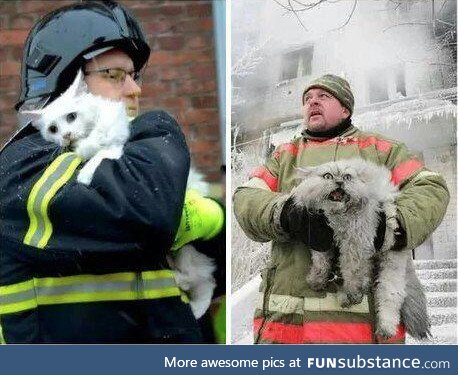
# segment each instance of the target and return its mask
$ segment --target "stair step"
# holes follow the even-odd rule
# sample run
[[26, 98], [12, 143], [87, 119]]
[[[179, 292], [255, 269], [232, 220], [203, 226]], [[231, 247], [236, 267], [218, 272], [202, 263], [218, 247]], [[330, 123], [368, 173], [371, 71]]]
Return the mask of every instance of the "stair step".
[[452, 292], [448, 293], [432, 293], [427, 295], [427, 305], [431, 307], [456, 307], [457, 303], [457, 298], [456, 293]]
[[408, 334], [406, 338], [406, 343], [409, 344], [457, 344], [457, 333], [456, 328], [457, 330], [456, 324], [446, 324], [439, 326], [433, 326], [431, 330], [432, 334], [432, 338], [427, 340], [418, 340], [411, 337]]
[[457, 267], [457, 260], [455, 259], [444, 259], [442, 260], [414, 260], [414, 265], [417, 270], [424, 269], [434, 269], [449, 268], [456, 269]]
[[418, 276], [421, 281], [425, 280], [436, 279], [456, 279], [457, 277], [457, 270], [455, 269], [421, 269], [416, 271], [416, 272]]
[[443, 307], [445, 308], [440, 307], [432, 308], [430, 307], [428, 310], [430, 318], [431, 324], [432, 326], [436, 326], [457, 323], [457, 312], [455, 307]]
[[456, 292], [457, 290], [457, 280], [447, 279], [433, 279], [431, 280], [421, 280], [421, 282], [426, 293], [435, 292]]

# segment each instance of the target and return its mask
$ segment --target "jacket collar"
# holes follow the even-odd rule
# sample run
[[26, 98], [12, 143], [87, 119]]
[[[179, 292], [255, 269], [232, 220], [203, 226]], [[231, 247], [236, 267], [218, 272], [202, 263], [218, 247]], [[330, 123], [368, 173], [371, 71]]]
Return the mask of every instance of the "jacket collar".
[[316, 132], [310, 131], [306, 129], [301, 133], [304, 138], [305, 139], [309, 140], [322, 141], [334, 138], [339, 136], [344, 137], [354, 134], [358, 129], [352, 125], [351, 118], [348, 118], [343, 121], [336, 127], [327, 131], [323, 132]]

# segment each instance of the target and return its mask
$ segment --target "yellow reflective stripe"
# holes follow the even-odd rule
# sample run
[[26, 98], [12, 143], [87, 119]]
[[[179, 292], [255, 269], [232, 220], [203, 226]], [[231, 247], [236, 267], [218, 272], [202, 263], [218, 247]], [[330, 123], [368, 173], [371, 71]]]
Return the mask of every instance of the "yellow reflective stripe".
[[170, 297], [182, 297], [182, 292], [176, 285], [173, 270], [159, 270], [136, 273], [129, 272], [99, 275], [82, 275], [59, 277], [38, 278], [15, 284], [0, 287], [0, 314], [5, 314], [23, 311], [35, 308], [39, 305], [108, 301], [151, 299]]
[[155, 299], [168, 297], [179, 296], [181, 295], [181, 290], [177, 287], [169, 287], [167, 288], [160, 289], [154, 290], [150, 290], [142, 291], [141, 294], [141, 299]]
[[6, 341], [3, 334], [3, 331], [1, 323], [1, 318], [0, 321], [0, 345], [5, 344], [6, 344]]
[[327, 293], [326, 298], [304, 298], [304, 310], [311, 311], [338, 311], [356, 313], [369, 313], [369, 305], [367, 295], [364, 296], [362, 302], [358, 304], [353, 305], [347, 308], [341, 307], [337, 299], [337, 293]]
[[[303, 298], [285, 295], [271, 294], [269, 297], [269, 301], [267, 309], [272, 312], [279, 312], [285, 314], [298, 314], [302, 315], [305, 311], [312, 311], [316, 312], [325, 311], [343, 312], [362, 313], [369, 313], [369, 305], [367, 296], [365, 295], [361, 303], [345, 308], [341, 307], [337, 299], [337, 293], [327, 293], [325, 297], [321, 298], [317, 297], [316, 298], [308, 297]], [[262, 309], [264, 293], [259, 293], [257, 309]]]
[[49, 205], [51, 200], [62, 186], [71, 178], [82, 159], [78, 157], [75, 153], [64, 153], [54, 160], [35, 184], [32, 189], [27, 202], [27, 209], [30, 221], [29, 227], [24, 239], [25, 244], [40, 248], [44, 248], [51, 237], [53, 228], [48, 213]]
[[37, 229], [38, 225], [38, 219], [36, 214], [33, 209], [34, 203], [38, 192], [47, 179], [57, 168], [62, 161], [62, 160], [66, 158], [66, 154], [62, 154], [47, 168], [42, 176], [33, 187], [27, 201], [27, 209], [30, 221], [30, 225], [27, 233], [24, 239], [24, 244], [30, 244], [31, 239], [33, 235]]
[[82, 159], [78, 158], [74, 159], [64, 174], [53, 184], [51, 188], [46, 194], [41, 205], [41, 212], [44, 222], [45, 226], [45, 230], [44, 234], [42, 238], [39, 242], [37, 248], [44, 248], [47, 244], [52, 234], [53, 227], [48, 215], [48, 210], [49, 204], [51, 200], [55, 195], [60, 188], [71, 178], [79, 164], [81, 163]]
[[122, 281], [126, 282], [135, 280], [137, 277], [137, 273], [127, 272], [121, 273], [107, 274], [97, 275], [82, 275], [68, 276], [57, 278], [52, 277], [46, 278], [38, 278], [34, 279], [36, 287], [48, 287], [63, 286], [79, 284], [91, 282], [92, 283], [100, 283]]
[[138, 293], [131, 291], [126, 291], [122, 292], [118, 291], [114, 291], [112, 292], [86, 293], [73, 293], [58, 295], [41, 296], [37, 295], [38, 305], [48, 305], [70, 303], [99, 302], [106, 301], [138, 300]]
[[189, 297], [188, 297], [184, 291], [180, 290], [180, 295], [181, 301], [185, 303], [189, 303], [190, 301]]
[[171, 270], [160, 270], [156, 271], [146, 271], [141, 273], [143, 279], [146, 280], [152, 280], [162, 278], [170, 278], [170, 277], [174, 278], [174, 272]]
[[0, 286], [0, 296], [2, 296], [26, 291], [33, 289], [34, 285], [34, 281], [32, 280], [27, 280], [27, 281], [15, 284], [3, 286]]
[[37, 299], [35, 298], [29, 300], [15, 303], [0, 305], [0, 315], [5, 314], [14, 313], [28, 310], [36, 308], [38, 306]]

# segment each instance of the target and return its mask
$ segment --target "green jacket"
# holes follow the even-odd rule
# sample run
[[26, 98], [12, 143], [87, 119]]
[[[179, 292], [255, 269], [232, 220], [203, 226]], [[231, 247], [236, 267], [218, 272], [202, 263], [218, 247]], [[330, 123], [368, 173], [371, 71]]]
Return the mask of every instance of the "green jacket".
[[[313, 291], [308, 287], [305, 278], [311, 264], [310, 250], [302, 243], [291, 241], [281, 228], [279, 218], [283, 205], [292, 189], [300, 183], [295, 171], [299, 167], [320, 165], [327, 162], [358, 157], [388, 167], [392, 173], [392, 181], [401, 189], [397, 201], [398, 219], [407, 236], [407, 248], [412, 249], [421, 244], [439, 225], [445, 213], [449, 198], [449, 194], [444, 179], [438, 174], [427, 170], [421, 161], [408, 151], [405, 145], [376, 134], [363, 132], [350, 125], [340, 136], [332, 138], [320, 138], [304, 135], [278, 147], [264, 165], [256, 169], [247, 183], [237, 189], [234, 194], [234, 212], [241, 227], [252, 240], [260, 242], [272, 241], [271, 263], [262, 273], [260, 300], [255, 313], [254, 327], [255, 341], [259, 343], [369, 343], [380, 342], [374, 334], [375, 313], [371, 295], [365, 297], [361, 303], [348, 308], [341, 308], [336, 299], [337, 286], [331, 281], [327, 290], [322, 292]], [[401, 325], [397, 334], [390, 342], [403, 342], [406, 335]]]

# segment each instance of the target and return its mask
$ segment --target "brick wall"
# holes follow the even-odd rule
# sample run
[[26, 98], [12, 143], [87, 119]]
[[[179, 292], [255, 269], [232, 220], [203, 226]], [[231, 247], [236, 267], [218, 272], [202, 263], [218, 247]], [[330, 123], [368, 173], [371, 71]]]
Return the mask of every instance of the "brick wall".
[[[152, 51], [145, 75], [141, 102], [142, 110], [163, 108], [177, 118], [182, 127], [192, 154], [194, 164], [206, 175], [209, 182], [220, 181], [221, 148], [219, 140], [219, 123], [217, 103], [217, 89], [213, 32], [212, 8], [211, 1], [144, 1], [125, 0], [120, 2], [128, 7], [142, 24]], [[74, 1], [0, 0], [0, 144], [1, 146], [16, 129], [17, 123], [13, 107], [19, 95], [19, 79], [22, 48], [29, 31], [35, 21], [50, 11]]]

